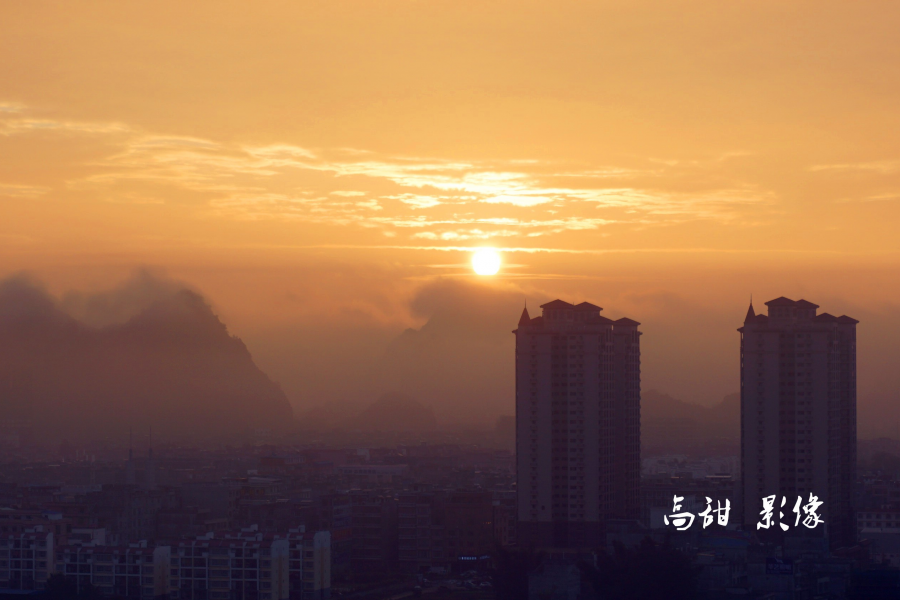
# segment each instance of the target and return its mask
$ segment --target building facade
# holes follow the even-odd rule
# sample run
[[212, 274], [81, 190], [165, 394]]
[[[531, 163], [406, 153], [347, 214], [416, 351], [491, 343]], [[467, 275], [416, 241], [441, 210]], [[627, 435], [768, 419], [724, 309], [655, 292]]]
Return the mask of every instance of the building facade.
[[327, 600], [330, 596], [331, 574], [330, 533], [326, 531], [310, 532], [295, 529], [283, 534], [260, 533], [256, 526], [237, 532], [203, 536], [191, 541], [182, 541], [172, 546], [170, 598], [182, 600]]
[[92, 589], [101, 596], [148, 599], [164, 597], [169, 593], [169, 581], [171, 552], [168, 546], [148, 547], [146, 542], [124, 546], [70, 545], [56, 549], [56, 570], [74, 584], [80, 594]]
[[303, 504], [299, 511], [301, 516], [300, 521], [304, 523], [306, 531], [329, 531], [331, 536], [331, 575], [338, 580], [347, 578], [351, 574], [352, 532], [352, 519], [350, 497], [347, 492], [329, 492], [323, 494], [319, 494]]
[[640, 323], [626, 318], [613, 321], [600, 315], [602, 309], [586, 302], [575, 305], [557, 299], [541, 306], [543, 315], [532, 319], [524, 309], [516, 331], [516, 433], [518, 544], [525, 547], [586, 547], [598, 545], [606, 522], [612, 519], [637, 519], [640, 513]]
[[243, 532], [239, 535], [224, 539], [210, 536], [180, 542], [172, 546], [170, 598], [182, 600], [287, 600], [289, 595], [288, 546], [286, 540], [278, 540], [269, 535]]
[[297, 529], [293, 529], [284, 537], [288, 544], [289, 558], [289, 600], [328, 600], [330, 595], [332, 564], [332, 540], [330, 531], [318, 531], [314, 533], [310, 533]]
[[[819, 512], [826, 524], [819, 530], [827, 533], [832, 548], [852, 545], [856, 538], [854, 491], [856, 476], [856, 320], [846, 316], [836, 317], [826, 313], [817, 314], [818, 305], [804, 300], [795, 301], [782, 297], [766, 303], [769, 315], [756, 314], [751, 303], [741, 332], [741, 458], [743, 514], [744, 526], [753, 529], [760, 520], [762, 498], [774, 495], [787, 524], [793, 529], [796, 524], [792, 510], [798, 496], [807, 504], [811, 493], [823, 503]], [[784, 508], [780, 507], [782, 497], [787, 498]]]
[[492, 553], [497, 543], [495, 519], [498, 509], [490, 492], [476, 491], [411, 491], [398, 494], [398, 553], [400, 571], [408, 573], [450, 572], [459, 569], [460, 564], [469, 565]]
[[47, 531], [44, 525], [39, 525], [15, 534], [3, 534], [0, 538], [0, 588], [18, 590], [41, 590], [45, 588], [48, 577], [54, 570], [54, 534]]
[[861, 510], [857, 515], [857, 527], [860, 532], [876, 532], [883, 533], [900, 534], [900, 509], [892, 508], [879, 509]]
[[350, 491], [352, 540], [350, 561], [353, 578], [362, 581], [376, 578], [384, 573], [393, 572], [397, 565], [397, 504], [395, 499], [389, 492], [381, 493], [358, 490]]

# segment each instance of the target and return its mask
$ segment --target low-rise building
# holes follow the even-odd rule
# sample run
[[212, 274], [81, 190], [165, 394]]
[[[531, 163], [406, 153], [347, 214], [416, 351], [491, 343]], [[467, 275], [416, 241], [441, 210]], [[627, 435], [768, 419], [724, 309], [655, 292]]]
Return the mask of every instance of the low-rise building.
[[173, 545], [169, 598], [181, 600], [287, 600], [289, 595], [288, 558], [288, 542], [253, 531], [246, 531], [235, 535], [218, 539], [210, 535]]
[[79, 594], [92, 586], [102, 595], [144, 599], [162, 597], [168, 594], [171, 552], [168, 546], [149, 547], [145, 541], [125, 546], [73, 545], [56, 548], [56, 570], [77, 587]]
[[285, 538], [288, 544], [289, 558], [289, 564], [290, 600], [326, 600], [330, 597], [331, 577], [331, 536], [329, 531], [319, 531], [314, 533], [307, 533], [299, 529], [290, 531]]
[[254, 526], [240, 531], [202, 536], [193, 540], [179, 542], [173, 545], [169, 598], [176, 600], [322, 600], [330, 598], [330, 534], [326, 531], [307, 533], [297, 528], [284, 534], [262, 533]]
[[3, 535], [0, 539], [0, 588], [19, 590], [44, 590], [47, 579], [54, 569], [54, 534], [41, 525], [39, 525], [19, 533]]
[[860, 531], [864, 533], [900, 533], [900, 509], [890, 509], [870, 509], [857, 512], [857, 526]]
[[490, 492], [434, 491], [421, 491], [400, 493], [398, 500], [398, 544], [400, 569], [406, 572], [448, 572], [460, 561], [470, 562], [491, 553], [496, 541], [495, 512], [500, 508], [495, 506]]

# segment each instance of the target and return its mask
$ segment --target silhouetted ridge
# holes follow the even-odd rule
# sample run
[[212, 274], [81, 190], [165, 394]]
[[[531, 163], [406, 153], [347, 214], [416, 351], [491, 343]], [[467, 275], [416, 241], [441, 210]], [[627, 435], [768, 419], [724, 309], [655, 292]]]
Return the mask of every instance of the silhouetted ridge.
[[183, 289], [156, 301], [124, 323], [97, 328], [85, 326], [56, 307], [54, 299], [29, 280], [19, 277], [0, 283], [0, 416], [27, 413], [40, 420], [33, 424], [38, 436], [76, 438], [121, 438], [130, 427], [151, 427], [163, 437], [204, 438], [240, 435], [254, 428], [282, 429], [292, 424], [293, 414], [283, 391], [257, 367], [242, 340], [233, 336], [200, 295]]
[[201, 296], [188, 290], [182, 290], [169, 298], [154, 302], [147, 309], [136, 315], [123, 325], [109, 328], [113, 332], [146, 342], [165, 343], [177, 343], [192, 346], [215, 344], [231, 345], [243, 348], [243, 343], [229, 334], [225, 326]]
[[82, 329], [81, 324], [58, 308], [51, 297], [35, 282], [22, 275], [17, 275], [0, 282], [0, 332], [28, 332], [39, 335], [42, 330], [53, 328], [73, 330]]

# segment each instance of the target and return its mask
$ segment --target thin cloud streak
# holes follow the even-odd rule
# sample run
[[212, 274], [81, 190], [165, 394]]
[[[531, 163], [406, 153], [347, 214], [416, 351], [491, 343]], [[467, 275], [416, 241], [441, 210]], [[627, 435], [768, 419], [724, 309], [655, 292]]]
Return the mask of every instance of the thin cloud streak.
[[[846, 255], [847, 251], [831, 250], [807, 250], [786, 248], [764, 249], [738, 249], [702, 248], [624, 248], [584, 249], [541, 247], [513, 247], [491, 246], [497, 251], [503, 253], [516, 253], [535, 254], [540, 253], [586, 255], [655, 253], [662, 254], [681, 254], [722, 253], [736, 255], [746, 254], [751, 255], [784, 254], [817, 255]], [[406, 250], [452, 252], [472, 252], [485, 246], [480, 244], [467, 246], [385, 245], [324, 244], [304, 245], [275, 244], [252, 244], [239, 246], [246, 248], [259, 248], [301, 250], [332, 249], [337, 250]], [[900, 255], [900, 250], [889, 252], [859, 252], [854, 254], [860, 256], [895, 254]]]
[[8, 184], [0, 183], [0, 196], [16, 197], [21, 198], [36, 198], [45, 195], [51, 191], [50, 188], [43, 186], [28, 185]]
[[864, 162], [854, 163], [815, 165], [808, 169], [813, 172], [832, 171], [854, 171], [873, 172], [881, 174], [888, 174], [900, 171], [900, 160], [884, 160], [882, 161]]

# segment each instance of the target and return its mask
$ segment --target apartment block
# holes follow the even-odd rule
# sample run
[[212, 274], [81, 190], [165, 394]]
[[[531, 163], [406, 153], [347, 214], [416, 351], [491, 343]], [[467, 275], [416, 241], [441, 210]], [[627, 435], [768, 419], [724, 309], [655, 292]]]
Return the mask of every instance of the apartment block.
[[541, 306], [542, 316], [531, 319], [526, 307], [515, 330], [516, 340], [516, 446], [518, 505], [518, 544], [527, 547], [579, 548], [599, 546], [606, 522], [615, 519], [637, 519], [640, 512], [640, 323], [627, 318], [612, 320], [601, 316], [601, 308], [586, 302], [575, 305], [557, 299]]
[[[811, 302], [780, 297], [765, 303], [769, 314], [756, 314], [751, 303], [740, 331], [741, 399], [741, 455], [743, 524], [752, 529], [760, 519], [763, 497], [776, 495], [780, 511], [790, 516], [797, 496], [806, 504], [812, 494], [823, 503], [819, 512], [826, 524], [819, 530], [827, 533], [832, 548], [852, 546], [856, 539], [855, 495], [856, 475], [856, 319], [816, 312], [819, 306]], [[780, 508], [781, 498], [786, 498], [786, 507]]]

